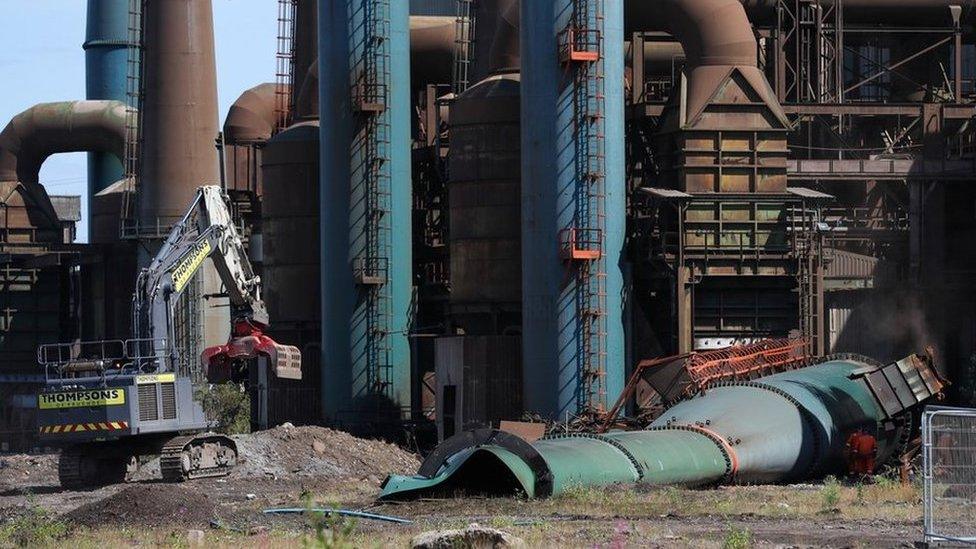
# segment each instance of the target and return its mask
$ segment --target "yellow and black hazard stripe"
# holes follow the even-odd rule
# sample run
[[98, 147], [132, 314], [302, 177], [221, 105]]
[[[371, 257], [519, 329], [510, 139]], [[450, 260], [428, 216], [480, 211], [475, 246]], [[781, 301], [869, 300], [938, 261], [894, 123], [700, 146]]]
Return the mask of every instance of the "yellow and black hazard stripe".
[[40, 426], [39, 431], [43, 434], [58, 434], [73, 433], [95, 431], [115, 431], [128, 429], [128, 422], [124, 421], [118, 421], [114, 422], [103, 422]]

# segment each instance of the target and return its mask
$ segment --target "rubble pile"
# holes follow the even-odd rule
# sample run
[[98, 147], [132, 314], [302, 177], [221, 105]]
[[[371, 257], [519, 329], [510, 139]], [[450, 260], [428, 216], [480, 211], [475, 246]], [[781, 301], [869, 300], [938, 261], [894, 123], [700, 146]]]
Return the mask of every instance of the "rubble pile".
[[241, 461], [231, 474], [231, 478], [246, 478], [263, 477], [281, 479], [304, 477], [366, 479], [378, 482], [390, 472], [411, 474], [420, 466], [417, 457], [395, 445], [381, 441], [361, 439], [344, 432], [316, 426], [304, 426], [296, 427], [286, 424], [276, 428], [247, 435], [235, 436]]

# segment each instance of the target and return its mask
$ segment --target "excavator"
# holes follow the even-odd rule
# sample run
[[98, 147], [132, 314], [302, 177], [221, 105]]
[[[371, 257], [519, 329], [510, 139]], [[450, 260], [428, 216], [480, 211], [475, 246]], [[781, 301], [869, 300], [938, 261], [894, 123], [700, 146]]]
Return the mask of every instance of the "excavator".
[[[123, 482], [138, 468], [140, 458], [159, 455], [162, 480], [172, 482], [227, 475], [238, 461], [238, 450], [232, 438], [209, 431], [214, 424], [207, 417], [195, 388], [205, 380], [211, 383], [247, 380], [249, 368], [266, 367], [276, 378], [301, 380], [301, 354], [296, 347], [278, 344], [264, 333], [270, 322], [261, 294], [261, 283], [248, 258], [245, 244], [233, 220], [229, 198], [219, 186], [200, 186], [185, 216], [173, 227], [149, 266], [140, 271], [132, 300], [132, 339], [43, 345], [38, 350], [38, 362], [45, 372], [46, 384], [38, 395], [37, 413], [40, 444], [60, 448], [59, 477], [62, 487], [74, 489]], [[212, 262], [229, 298], [232, 326], [228, 343], [206, 349], [198, 360], [181, 360], [177, 346], [176, 310], [180, 298], [208, 257]]]

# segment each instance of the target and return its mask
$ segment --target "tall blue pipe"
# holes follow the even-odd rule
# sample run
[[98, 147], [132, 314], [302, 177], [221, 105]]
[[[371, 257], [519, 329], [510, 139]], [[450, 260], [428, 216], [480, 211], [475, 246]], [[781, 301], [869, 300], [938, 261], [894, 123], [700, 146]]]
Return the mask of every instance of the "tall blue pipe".
[[[522, 120], [522, 248], [524, 388], [525, 408], [557, 419], [580, 412], [585, 405], [581, 398], [582, 381], [580, 368], [581, 328], [576, 300], [579, 291], [564, 260], [560, 258], [560, 231], [574, 225], [575, 199], [582, 184], [576, 164], [578, 155], [574, 111], [574, 84], [571, 70], [561, 63], [557, 50], [557, 35], [565, 29], [573, 13], [573, 0], [534, 0], [521, 2]], [[603, 238], [600, 270], [605, 274], [605, 334], [600, 347], [605, 356], [605, 371], [601, 399], [622, 392], [625, 375], [623, 304], [623, 247], [625, 212], [624, 145], [623, 2], [598, 0], [602, 5], [603, 15], [602, 45], [605, 102], [603, 108], [605, 211], [598, 222]]]
[[[410, 403], [410, 357], [408, 339], [412, 293], [411, 206], [409, 64], [409, 3], [389, 2], [389, 32], [383, 105], [382, 112], [359, 113], [353, 97], [356, 70], [361, 63], [366, 2], [359, 0], [319, 0], [319, 58], [321, 121], [321, 189], [320, 198], [322, 255], [321, 259], [322, 331], [322, 403], [325, 419], [342, 424], [356, 423], [375, 410], [399, 415]], [[367, 169], [373, 169], [389, 188], [389, 196], [380, 198], [385, 210], [381, 220], [387, 269], [380, 290], [388, 307], [379, 332], [370, 327], [367, 294], [371, 283], [356, 279], [357, 263], [364, 256], [367, 245]], [[376, 148], [383, 160], [364, 167], [364, 122], [371, 116], [384, 128]], [[389, 353], [381, 386], [377, 385], [370, 345], [376, 345], [380, 338]]]
[[[90, 100], [115, 100], [129, 103], [127, 92], [129, 16], [130, 0], [88, 0], [86, 38], [84, 45], [86, 65], [86, 98]], [[120, 179], [124, 173], [122, 163], [114, 154], [98, 152], [88, 154], [88, 197], [92, 196]]]

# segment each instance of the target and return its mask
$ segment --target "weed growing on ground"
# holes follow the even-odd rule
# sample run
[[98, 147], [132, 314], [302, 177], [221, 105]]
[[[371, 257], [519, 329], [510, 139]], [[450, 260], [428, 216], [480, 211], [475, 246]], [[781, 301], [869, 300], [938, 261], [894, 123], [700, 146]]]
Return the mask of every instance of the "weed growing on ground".
[[821, 501], [821, 511], [825, 512], [832, 511], [836, 509], [840, 501], [841, 490], [840, 484], [836, 478], [832, 476], [828, 476], [825, 480], [823, 486], [820, 491]]
[[[333, 512], [313, 511], [314, 506], [310, 497], [305, 500], [306, 512], [311, 516], [310, 523], [315, 532], [314, 537], [310, 539], [306, 536], [303, 540], [303, 546], [307, 549], [350, 549], [359, 546], [351, 539], [356, 529], [356, 520], [341, 515], [337, 512]], [[335, 511], [339, 506], [328, 506]]]
[[746, 549], [752, 546], [752, 534], [747, 528], [738, 528], [730, 523], [728, 526], [726, 535], [723, 542], [723, 549]]
[[0, 528], [0, 545], [11, 545], [23, 547], [33, 547], [53, 545], [59, 540], [67, 536], [69, 532], [69, 527], [65, 522], [56, 519], [51, 512], [30, 502], [26, 513], [10, 521]]

